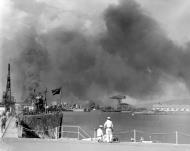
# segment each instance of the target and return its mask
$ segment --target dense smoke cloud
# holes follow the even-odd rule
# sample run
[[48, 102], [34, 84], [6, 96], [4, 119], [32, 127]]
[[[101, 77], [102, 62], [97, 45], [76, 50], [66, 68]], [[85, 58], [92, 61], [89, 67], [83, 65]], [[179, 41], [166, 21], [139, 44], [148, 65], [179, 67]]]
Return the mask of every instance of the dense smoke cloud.
[[49, 61], [47, 51], [39, 44], [38, 44], [34, 38], [35, 37], [29, 37], [27, 43], [26, 45], [28, 46], [25, 48], [23, 48], [23, 52], [20, 55], [15, 62], [17, 67], [17, 74], [19, 75], [17, 78], [18, 81], [21, 86], [22, 92], [22, 98], [26, 98], [25, 99], [32, 95], [35, 90], [43, 91], [41, 90], [44, 88], [44, 84], [42, 80], [44, 75], [42, 73], [47, 71], [49, 66]]
[[180, 0], [161, 0], [157, 1], [147, 0], [135, 0], [139, 3], [140, 3], [143, 8], [144, 9], [145, 9], [148, 14], [153, 17], [166, 32], [168, 37], [175, 41], [175, 43], [177, 43], [184, 46], [186, 42], [189, 42], [190, 38], [189, 33], [190, 19], [189, 21], [190, 15], [190, 11], [189, 9], [190, 5], [190, 1], [188, 0], [178, 1]]
[[118, 78], [122, 84], [118, 85], [116, 83], [116, 88], [126, 91], [126, 90], [132, 94], [137, 95], [142, 94], [142, 95], [152, 91], [157, 87], [157, 83], [162, 73], [166, 73], [172, 75], [179, 70], [178, 66], [180, 57], [182, 53], [180, 49], [172, 43], [172, 41], [168, 40], [163, 32], [156, 23], [156, 22], [149, 17], [145, 15], [138, 5], [131, 1], [126, 2], [128, 3], [123, 2], [123, 5], [115, 7], [110, 7], [107, 11], [105, 17], [108, 32], [106, 33], [106, 37], [103, 38], [102, 43], [104, 50], [114, 55], [119, 55], [124, 63], [125, 68], [124, 70], [126, 74], [122, 74], [123, 78]]
[[[46, 88], [51, 89], [63, 86], [64, 97], [68, 98], [70, 97], [79, 100], [92, 100], [104, 102], [110, 96], [116, 94], [125, 94], [138, 99], [146, 99], [152, 96], [157, 96], [162, 95], [165, 91], [164, 84], [179, 82], [180, 83], [187, 83], [187, 86], [190, 86], [188, 68], [190, 55], [188, 51], [181, 48], [168, 39], [164, 32], [156, 22], [144, 12], [138, 4], [131, 0], [121, 1], [117, 4], [111, 5], [100, 15], [92, 21], [88, 21], [94, 17], [94, 14], [87, 19], [85, 15], [80, 19], [74, 18], [74, 26], [70, 27], [71, 23], [64, 23], [62, 20], [68, 12], [63, 12], [58, 15], [56, 10], [51, 8], [44, 2], [27, 1], [25, 5], [21, 0], [13, 2], [14, 9], [22, 12], [19, 16], [21, 20], [23, 28], [17, 31], [13, 40], [4, 39], [4, 53], [10, 52], [9, 42], [13, 45], [17, 55], [13, 55], [13, 59], [15, 71], [14, 81], [18, 91], [19, 91], [23, 100], [36, 89], [40, 91]], [[22, 26], [19, 23], [18, 27]]]

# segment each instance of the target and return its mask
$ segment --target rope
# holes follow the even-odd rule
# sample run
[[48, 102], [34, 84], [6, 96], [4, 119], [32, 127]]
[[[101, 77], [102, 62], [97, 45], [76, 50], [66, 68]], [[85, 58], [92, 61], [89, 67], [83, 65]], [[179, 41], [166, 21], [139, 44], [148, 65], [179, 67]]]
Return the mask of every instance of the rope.
[[154, 135], [170, 135], [175, 133], [152, 133], [144, 131], [138, 130], [136, 130], [136, 133], [151, 134]]
[[179, 134], [190, 137], [190, 134], [186, 134], [182, 132], [178, 132]]
[[86, 137], [80, 133], [79, 134], [84, 140]]
[[80, 130], [90, 138], [92, 137], [85, 131], [80, 127], [79, 126], [79, 130]]
[[150, 133], [153, 135], [170, 135], [175, 133]]

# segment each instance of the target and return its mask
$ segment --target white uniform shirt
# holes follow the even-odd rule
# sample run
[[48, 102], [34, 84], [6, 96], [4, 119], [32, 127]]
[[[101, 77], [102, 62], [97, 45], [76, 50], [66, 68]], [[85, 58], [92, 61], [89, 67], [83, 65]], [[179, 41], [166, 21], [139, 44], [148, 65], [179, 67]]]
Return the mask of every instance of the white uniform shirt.
[[9, 116], [9, 112], [7, 110], [6, 115], [8, 119]]
[[102, 137], [103, 135], [103, 130], [100, 128], [98, 128], [97, 131], [97, 137]]
[[105, 130], [107, 128], [113, 128], [113, 124], [111, 120], [106, 120], [105, 124], [104, 122], [104, 126]]

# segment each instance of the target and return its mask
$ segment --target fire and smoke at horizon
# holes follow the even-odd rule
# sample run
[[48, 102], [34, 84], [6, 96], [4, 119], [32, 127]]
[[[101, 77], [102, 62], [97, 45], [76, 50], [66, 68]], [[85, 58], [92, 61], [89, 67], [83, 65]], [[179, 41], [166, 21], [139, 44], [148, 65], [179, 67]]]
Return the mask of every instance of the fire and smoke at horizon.
[[[190, 56], [189, 45], [179, 46], [175, 42], [168, 38], [167, 34], [155, 19], [149, 15], [137, 2], [130, 0], [95, 2], [80, 1], [83, 7], [76, 7], [80, 4], [72, 2], [58, 1], [54, 5], [54, 2], [41, 0], [11, 0], [9, 5], [10, 9], [8, 9], [3, 21], [5, 22], [2, 46], [3, 66], [5, 72], [9, 60], [13, 66], [13, 80], [14, 90], [18, 98], [25, 99], [32, 93], [34, 89], [41, 91], [46, 88], [51, 89], [62, 86], [65, 99], [84, 100], [91, 100], [108, 103], [109, 96], [117, 94], [126, 94], [137, 100], [148, 100], [181, 98], [185, 98], [189, 97], [190, 79], [190, 72], [189, 68], [190, 62]], [[94, 6], [97, 6], [93, 11]], [[86, 4], [89, 8], [85, 7]]]

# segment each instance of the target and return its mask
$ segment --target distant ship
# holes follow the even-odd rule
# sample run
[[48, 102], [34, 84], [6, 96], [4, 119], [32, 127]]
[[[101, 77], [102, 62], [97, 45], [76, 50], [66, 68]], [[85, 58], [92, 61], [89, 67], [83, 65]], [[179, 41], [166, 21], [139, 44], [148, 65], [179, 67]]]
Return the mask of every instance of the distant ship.
[[73, 112], [84, 112], [84, 109], [73, 109]]

